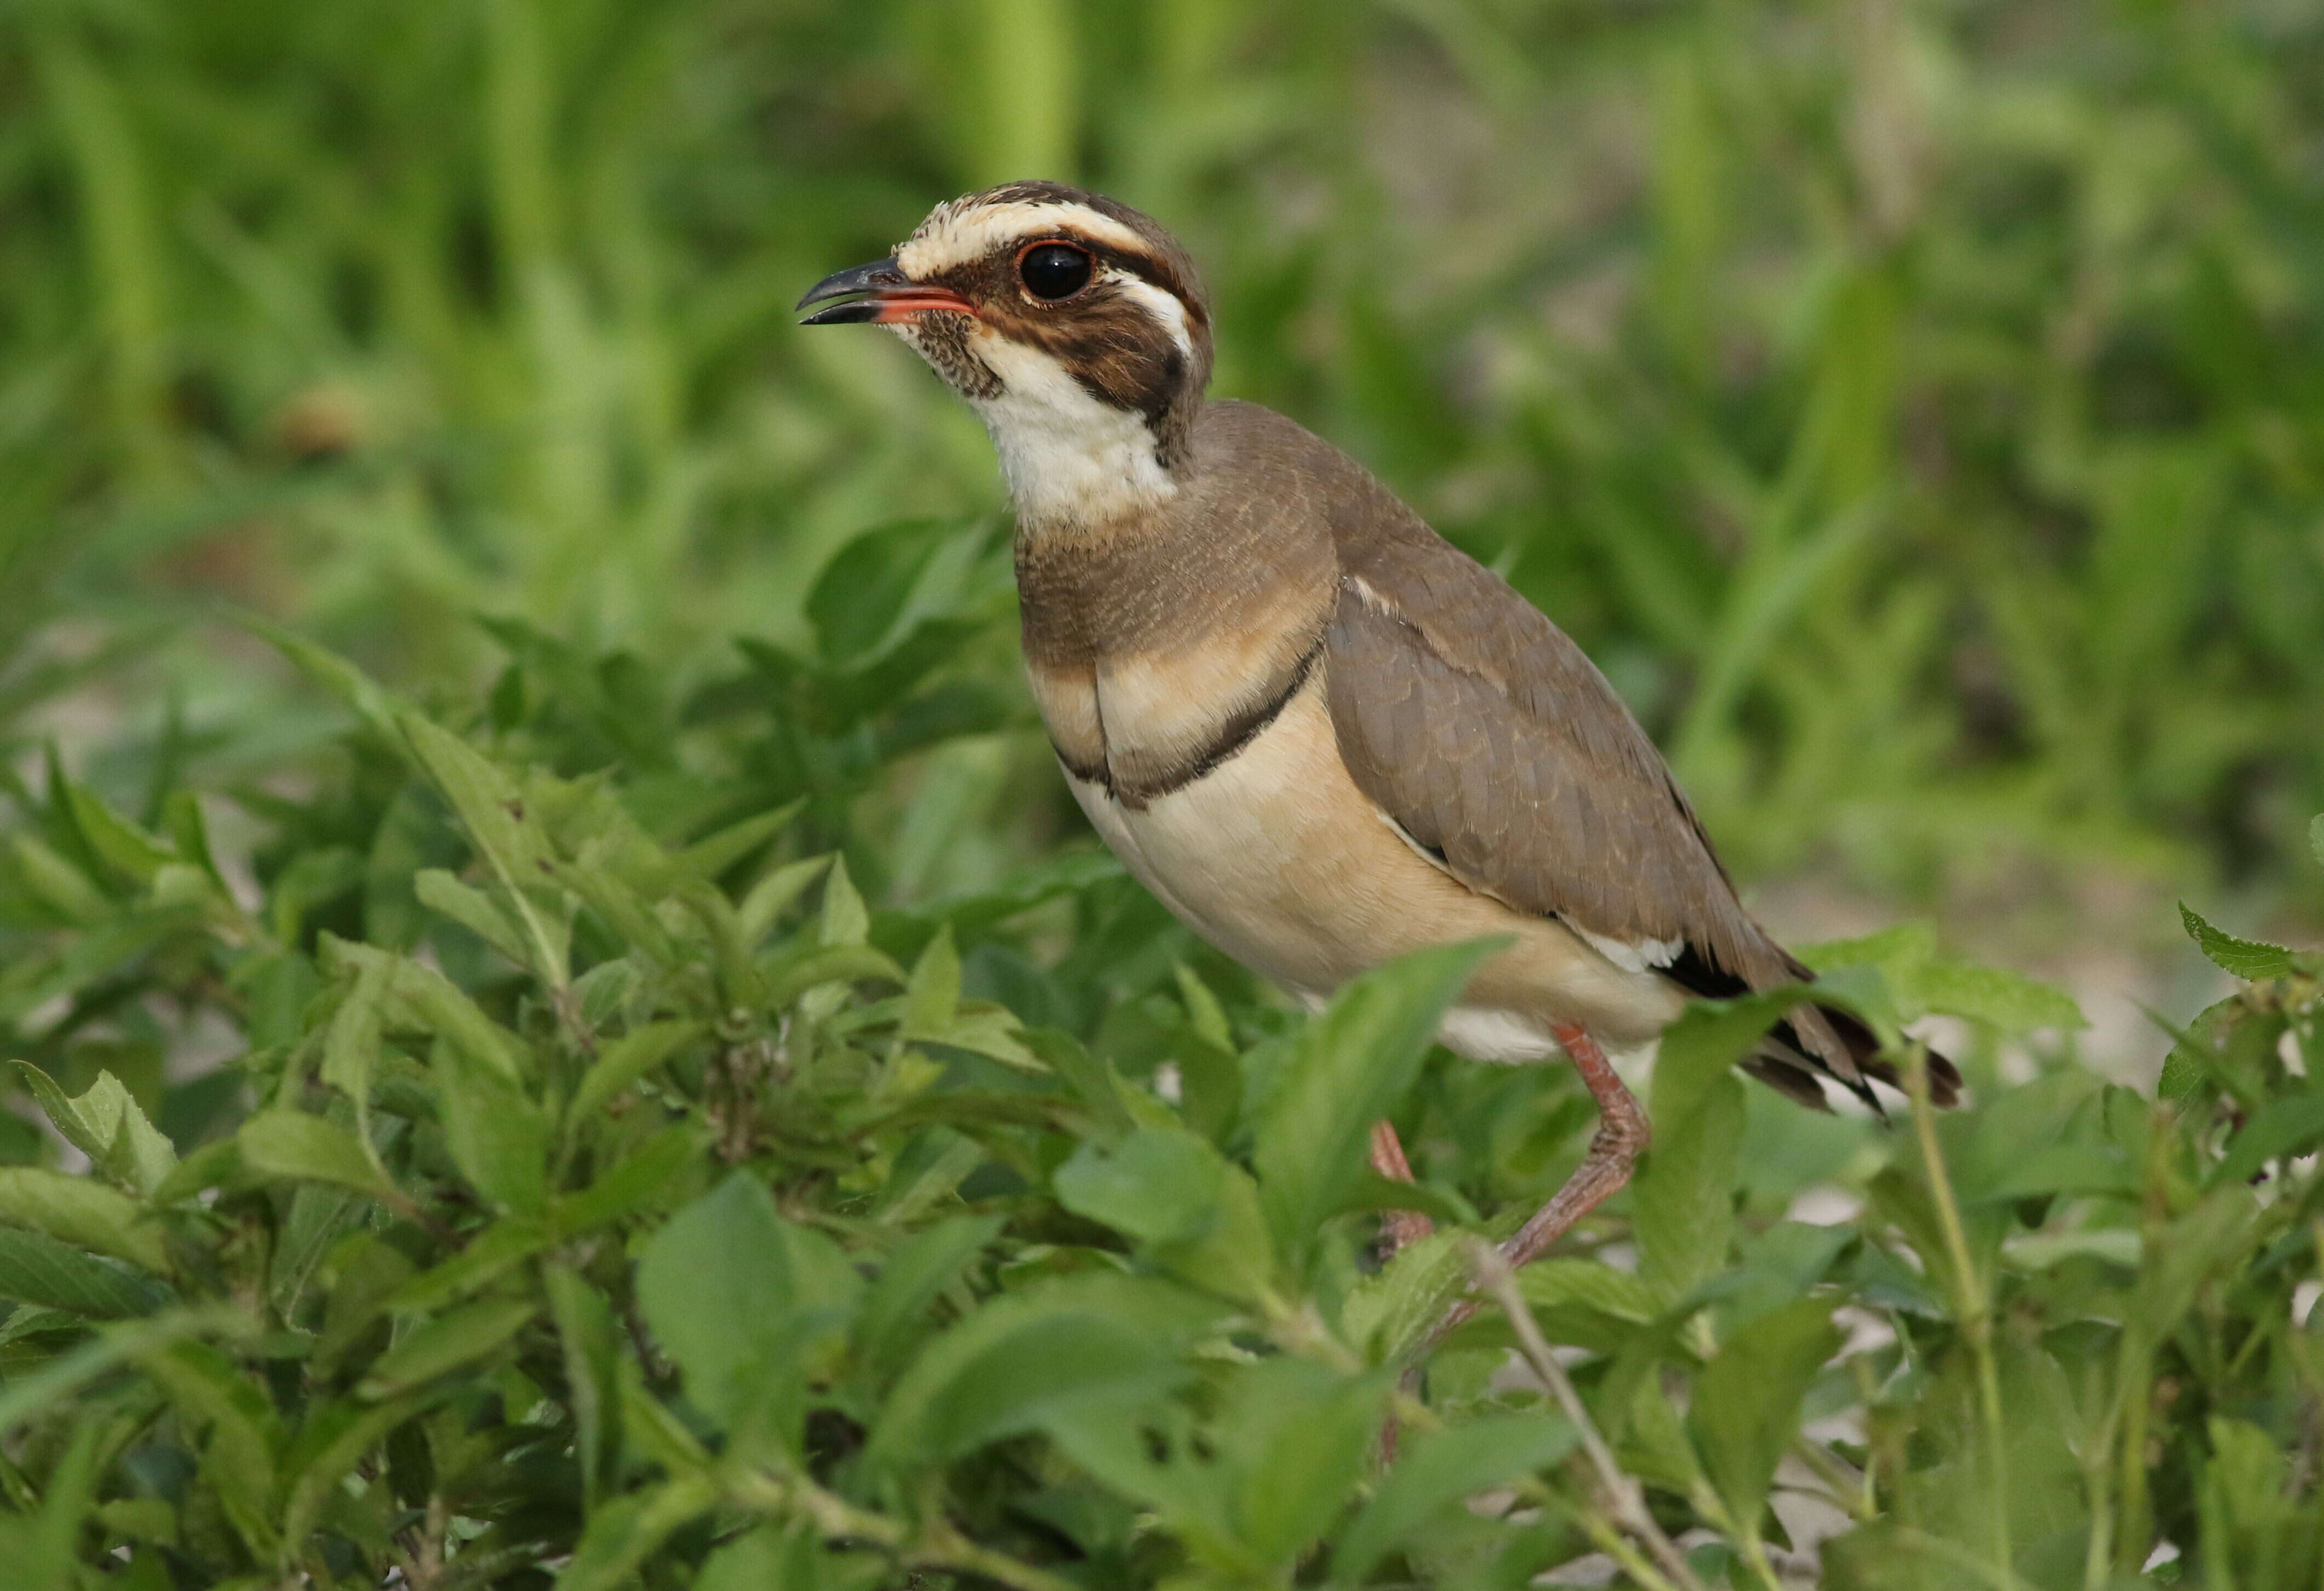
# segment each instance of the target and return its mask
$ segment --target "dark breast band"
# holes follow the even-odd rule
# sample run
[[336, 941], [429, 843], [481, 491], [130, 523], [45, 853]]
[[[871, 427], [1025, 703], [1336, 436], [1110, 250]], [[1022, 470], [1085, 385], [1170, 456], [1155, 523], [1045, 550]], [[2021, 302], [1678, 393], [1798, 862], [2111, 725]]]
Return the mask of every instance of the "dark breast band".
[[1100, 785], [1117, 803], [1131, 810], [1142, 810], [1156, 800], [1193, 785], [1242, 752], [1274, 722], [1307, 683], [1323, 648], [1320, 637], [1292, 667], [1283, 686], [1271, 697], [1229, 715], [1207, 747], [1175, 762], [1157, 775], [1133, 780], [1119, 778], [1104, 762], [1092, 768], [1075, 763], [1053, 739], [1052, 745], [1066, 771], [1076, 778]]

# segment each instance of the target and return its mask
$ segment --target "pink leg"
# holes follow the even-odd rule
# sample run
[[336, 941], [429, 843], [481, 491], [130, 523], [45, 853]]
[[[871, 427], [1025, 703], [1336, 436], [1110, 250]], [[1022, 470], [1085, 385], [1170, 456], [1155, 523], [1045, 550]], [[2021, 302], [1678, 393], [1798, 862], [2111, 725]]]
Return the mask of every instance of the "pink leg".
[[1577, 1025], [1554, 1024], [1551, 1033], [1572, 1062], [1600, 1108], [1601, 1121], [1582, 1163], [1557, 1193], [1502, 1247], [1511, 1267], [1519, 1267], [1540, 1256], [1577, 1221], [1628, 1182], [1638, 1155], [1649, 1145], [1651, 1133], [1647, 1118], [1594, 1039]]
[[[1370, 1155], [1372, 1167], [1386, 1179], [1409, 1183], [1416, 1181], [1392, 1122], [1383, 1119], [1373, 1124]], [[1426, 1215], [1415, 1211], [1389, 1211], [1383, 1216], [1382, 1229], [1387, 1255], [1391, 1257], [1403, 1247], [1429, 1235], [1434, 1227]]]
[[[1650, 1127], [1644, 1111], [1614, 1071], [1600, 1045], [1578, 1025], [1553, 1024], [1550, 1032], [1575, 1066], [1600, 1108], [1600, 1122], [1582, 1162], [1567, 1182], [1501, 1248], [1512, 1269], [1538, 1258], [1584, 1216], [1628, 1182], [1637, 1158], [1650, 1143]], [[1439, 1336], [1464, 1321], [1479, 1306], [1473, 1296], [1454, 1306], [1436, 1330]]]

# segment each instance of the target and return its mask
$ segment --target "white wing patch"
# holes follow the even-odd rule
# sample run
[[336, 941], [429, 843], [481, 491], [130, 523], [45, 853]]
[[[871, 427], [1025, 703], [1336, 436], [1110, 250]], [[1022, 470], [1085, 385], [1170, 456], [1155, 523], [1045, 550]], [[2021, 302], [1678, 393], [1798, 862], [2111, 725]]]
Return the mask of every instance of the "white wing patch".
[[1639, 974], [1670, 966], [1683, 951], [1683, 941], [1676, 939], [1626, 942], [1591, 932], [1563, 917], [1559, 919], [1565, 926], [1608, 960], [1626, 970]]

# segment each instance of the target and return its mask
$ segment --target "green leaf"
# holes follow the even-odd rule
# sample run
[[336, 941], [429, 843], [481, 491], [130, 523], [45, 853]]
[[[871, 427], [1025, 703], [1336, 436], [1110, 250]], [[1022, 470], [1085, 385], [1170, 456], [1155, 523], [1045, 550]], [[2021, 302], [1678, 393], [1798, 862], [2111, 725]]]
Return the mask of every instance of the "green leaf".
[[1526, 1266], [1516, 1274], [1519, 1290], [1527, 1301], [1539, 1309], [1582, 1308], [1634, 1325], [1647, 1325], [1656, 1319], [1664, 1306], [1651, 1287], [1637, 1277], [1596, 1260], [1549, 1257]]
[[739, 1171], [673, 1219], [648, 1245], [638, 1266], [637, 1293], [649, 1326], [684, 1374], [687, 1399], [738, 1435], [745, 1430], [773, 1436], [797, 1450], [805, 1382], [853, 1319], [862, 1280], [831, 1239], [781, 1218], [765, 1187]]
[[100, 1071], [95, 1081], [79, 1096], [69, 1099], [44, 1071], [20, 1060], [12, 1064], [58, 1130], [86, 1154], [109, 1181], [132, 1192], [151, 1196], [178, 1165], [178, 1157], [168, 1139], [152, 1126], [129, 1092], [109, 1071]]
[[1377, 1371], [1351, 1377], [1287, 1356], [1252, 1366], [1238, 1379], [1233, 1399], [1211, 1423], [1210, 1437], [1234, 1478], [1232, 1494], [1240, 1536], [1253, 1559], [1281, 1570], [1305, 1556], [1342, 1511], [1351, 1492], [1369, 1469], [1394, 1374]]
[[371, 1157], [347, 1130], [323, 1118], [292, 1109], [278, 1108], [261, 1112], [244, 1123], [235, 1137], [244, 1166], [257, 1176], [329, 1183], [391, 1202], [399, 1197], [398, 1190], [374, 1165]]
[[261, 618], [243, 613], [235, 621], [278, 649], [311, 679], [338, 697], [374, 730], [400, 749], [403, 743], [396, 727], [397, 718], [410, 708], [402, 699], [375, 683], [357, 667], [333, 652]]
[[0, 1167], [0, 1220], [31, 1228], [63, 1242], [124, 1260], [157, 1275], [166, 1275], [171, 1268], [159, 1227], [142, 1219], [144, 1212], [137, 1201], [115, 1189], [89, 1180], [34, 1167]]
[[2070, 1032], [2087, 1027], [2089, 1023], [2071, 996], [2048, 984], [2008, 970], [1948, 961], [1933, 961], [1920, 970], [1913, 989], [1915, 1004], [1924, 1009], [1987, 1023], [2005, 1033], [2024, 1034], [2052, 1028]]
[[499, 1071], [477, 1062], [466, 1046], [441, 1043], [432, 1051], [430, 1065], [447, 1142], [467, 1182], [497, 1208], [522, 1215], [539, 1215], [547, 1201], [547, 1163], [551, 1132], [544, 1112], [521, 1090], [510, 1085]]
[[618, 1482], [622, 1440], [619, 1338], [612, 1309], [605, 1296], [567, 1265], [552, 1264], [543, 1267], [543, 1279], [564, 1361], [586, 1507], [595, 1510]]
[[556, 858], [512, 778], [494, 763], [457, 737], [413, 712], [399, 716], [398, 725], [418, 759], [452, 805], [504, 889], [504, 900], [522, 932], [519, 960], [554, 988], [563, 988], [569, 979], [564, 935], [530, 901], [525, 890], [555, 874]]
[[2285, 948], [2264, 943], [2238, 938], [2216, 928], [2181, 902], [2179, 906], [2184, 929], [2206, 956], [2217, 965], [2246, 981], [2262, 982], [2289, 976], [2297, 970], [2292, 953]]
[[1046, 1416], [1051, 1435], [1068, 1457], [1108, 1487], [1148, 1507], [1223, 1585], [1288, 1584], [1292, 1568], [1338, 1515], [1370, 1463], [1392, 1375], [1379, 1372], [1350, 1376], [1286, 1355], [1223, 1373], [1199, 1430], [1180, 1404], [1086, 1398], [1065, 1402]]
[[1066, 1208], [1139, 1240], [1148, 1257], [1183, 1279], [1230, 1297], [1258, 1302], [1272, 1280], [1275, 1256], [1256, 1187], [1240, 1167], [1230, 1164], [1207, 1140], [1176, 1127], [1141, 1127], [1114, 1144], [1084, 1143], [1055, 1175], [1058, 1197]]
[[2226, 1154], [2209, 1176], [2209, 1186], [2218, 1187], [2246, 1182], [2272, 1160], [2308, 1153], [2319, 1138], [2324, 1138], [2324, 1094], [2297, 1094], [2272, 1100], [2244, 1125], [2228, 1144]]
[[396, 1397], [494, 1354], [533, 1320], [538, 1308], [530, 1298], [482, 1300], [432, 1320], [401, 1339], [374, 1365], [357, 1386], [358, 1396], [375, 1401]]
[[330, 1498], [339, 1491], [347, 1476], [396, 1429], [427, 1408], [430, 1394], [421, 1393], [372, 1406], [346, 1398], [309, 1406], [305, 1421], [281, 1460], [281, 1470], [287, 1477], [282, 1509], [282, 1540], [287, 1550], [302, 1550]]
[[378, 964], [385, 968], [390, 1016], [397, 1025], [427, 1030], [460, 1045], [473, 1058], [484, 1063], [512, 1085], [522, 1085], [530, 1068], [530, 1050], [518, 1036], [492, 1020], [466, 994], [438, 970], [408, 958], [324, 934], [320, 952], [327, 969], [336, 973]]
[[1001, 1218], [957, 1216], [943, 1220], [909, 1238], [889, 1255], [865, 1293], [855, 1328], [862, 1360], [879, 1370], [894, 1366], [917, 1324], [940, 1294], [954, 1284], [982, 1251], [998, 1236], [1004, 1224]]
[[745, 947], [755, 948], [770, 931], [777, 918], [788, 907], [833, 864], [834, 857], [828, 854], [796, 861], [775, 869], [752, 887], [736, 909], [737, 931]]
[[1468, 1234], [1440, 1229], [1400, 1248], [1377, 1274], [1361, 1279], [1351, 1289], [1342, 1312], [1342, 1326], [1349, 1339], [1363, 1347], [1373, 1363], [1397, 1365], [1425, 1342], [1453, 1301], [1470, 1287], [1474, 1273]]
[[1933, 1011], [1987, 1023], [2006, 1033], [2023, 1034], [2047, 1028], [2072, 1031], [2088, 1025], [2070, 995], [2015, 972], [1951, 959], [1941, 954], [1934, 925], [1926, 922], [1906, 922], [1862, 938], [1795, 947], [1800, 959], [1821, 976], [1859, 967], [1877, 970], [1895, 1004], [1897, 1017], [1906, 1022]]
[[1776, 1467], [1801, 1427], [1803, 1402], [1820, 1368], [1840, 1347], [1841, 1335], [1831, 1323], [1831, 1301], [1810, 1297], [1761, 1316], [1738, 1331], [1696, 1380], [1687, 1420], [1710, 1475], [1738, 1529], [1754, 1531]]
[[593, 1513], [570, 1559], [558, 1572], [555, 1583], [558, 1591], [611, 1591], [629, 1581], [636, 1569], [671, 1535], [714, 1507], [721, 1495], [715, 1481], [706, 1473], [691, 1473], [619, 1498]]
[[75, 780], [59, 779], [64, 803], [74, 826], [96, 857], [140, 884], [150, 884], [161, 869], [178, 860], [175, 852], [154, 837], [114, 814], [95, 794]]
[[392, 975], [384, 959], [364, 961], [325, 1031], [320, 1078], [349, 1100], [356, 1121], [355, 1141], [383, 1179], [386, 1174], [370, 1138], [371, 1079], [379, 1056], [385, 999]]
[[1342, 988], [1322, 1015], [1310, 1021], [1258, 1132], [1254, 1157], [1263, 1205], [1278, 1249], [1303, 1270], [1326, 1221], [1349, 1208], [1369, 1169], [1369, 1138], [1374, 1123], [1390, 1115], [1410, 1088], [1439, 1019], [1480, 962], [1506, 942], [1482, 941], [1421, 951], [1368, 972]]
[[94, 1319], [119, 1319], [152, 1314], [170, 1301], [170, 1292], [154, 1280], [40, 1233], [0, 1228], [0, 1297]]
[[1227, 1163], [1208, 1142], [1184, 1131], [1139, 1127], [1111, 1146], [1086, 1141], [1056, 1173], [1054, 1182], [1060, 1201], [1070, 1210], [1144, 1242], [1167, 1242], [1199, 1238], [1213, 1223]]
[[2310, 830], [2311, 850], [2319, 866], [2324, 866], [2324, 814], [2319, 814], [2311, 820]]
[[19, 873], [33, 896], [71, 924], [87, 926], [101, 923], [113, 915], [115, 909], [101, 889], [76, 865], [33, 834], [15, 833], [9, 840]]
[[177, 1340], [198, 1335], [247, 1333], [250, 1323], [221, 1308], [175, 1311], [146, 1320], [106, 1326], [97, 1336], [32, 1374], [11, 1378], [0, 1390], [0, 1436], [5, 1436], [23, 1422], [74, 1393], [118, 1365]]
[[1047, 1070], [1038, 1054], [1021, 1039], [1022, 1026], [1014, 1014], [990, 1002], [964, 1002], [945, 1022], [931, 1027], [918, 1026], [908, 1020], [899, 1035], [909, 1041], [946, 1045], [985, 1056], [1023, 1071], [1038, 1072]]
[[1231, 1025], [1216, 996], [1204, 984], [1192, 968], [1180, 961], [1173, 969], [1182, 1005], [1185, 1009], [1190, 1025], [1204, 1042], [1231, 1055], [1236, 1047]]
[[807, 602], [807, 614], [816, 628], [823, 658], [832, 665], [847, 666], [876, 655], [899, 630], [916, 586], [945, 538], [958, 529], [943, 521], [919, 520], [894, 522], [864, 532], [839, 548], [815, 580]]
[[825, 885], [819, 941], [825, 947], [862, 946], [867, 943], [870, 922], [868, 910], [852, 881], [844, 857], [835, 856]]
[[1166, 1283], [1095, 1275], [1063, 1279], [990, 1301], [922, 1347], [891, 1391], [873, 1426], [866, 1459], [881, 1466], [914, 1468], [947, 1461], [985, 1443], [1038, 1428], [1057, 1413], [1093, 1401], [1115, 1409], [1151, 1398], [1188, 1382], [1192, 1372], [1178, 1360], [1179, 1346], [1215, 1315], [1215, 1309]]
[[878, 980], [901, 984], [906, 975], [889, 956], [870, 945], [858, 943], [808, 950], [795, 956], [777, 960], [768, 968], [768, 979], [762, 998], [765, 1005], [771, 1009], [784, 1009], [808, 991], [829, 983]]
[[633, 1030], [604, 1047], [580, 1081], [567, 1110], [567, 1120], [579, 1121], [591, 1117], [624, 1090], [709, 1031], [707, 1024], [695, 1019], [654, 1023]]
[[598, 1176], [589, 1187], [561, 1198], [556, 1207], [558, 1224], [567, 1231], [576, 1234], [662, 1206], [690, 1191], [690, 1182], [680, 1180], [701, 1150], [695, 1130], [686, 1126], [670, 1126], [652, 1135]]
[[280, 1422], [259, 1382], [213, 1345], [182, 1339], [138, 1353], [139, 1366], [167, 1396], [186, 1430], [205, 1432], [203, 1457], [223, 1485], [254, 1505], [232, 1513], [254, 1554], [271, 1555], [276, 1546], [265, 1523], [265, 1503], [275, 1495], [275, 1455], [281, 1439]]
[[805, 808], [805, 798], [798, 798], [776, 808], [736, 823], [690, 845], [674, 860], [680, 870], [706, 881], [712, 880], [752, 853], [788, 826]]
[[1723, 1265], [1732, 1240], [1741, 1136], [1747, 1108], [1742, 1087], [1732, 1068], [1753, 1051], [1762, 1035], [1797, 1002], [1798, 990], [1782, 988], [1725, 1002], [1692, 1002], [1664, 1035], [1649, 1092], [1655, 1138], [1633, 1183], [1643, 1280], [1667, 1299], [1686, 1293]]
[[951, 1025], [960, 1003], [963, 972], [949, 923], [940, 925], [914, 966], [903, 997], [902, 1026], [906, 1038], [935, 1037]]
[[544, 1220], [512, 1216], [500, 1219], [469, 1239], [458, 1252], [406, 1281], [383, 1301], [382, 1308], [401, 1314], [429, 1312], [478, 1290], [527, 1259], [556, 1245], [564, 1235], [557, 1226]]
[[720, 1547], [706, 1559], [690, 1591], [817, 1591], [822, 1585], [819, 1560], [823, 1551], [819, 1533], [809, 1522], [799, 1521], [785, 1525], [766, 1523]]
[[1425, 1541], [1427, 1532], [1468, 1497], [1560, 1462], [1579, 1443], [1578, 1432], [1562, 1418], [1536, 1413], [1490, 1414], [1455, 1428], [1425, 1432], [1410, 1439], [1367, 1504], [1341, 1536], [1331, 1561], [1331, 1580], [1338, 1584], [1360, 1584], [1388, 1551], [1404, 1544]]
[[532, 952], [525, 939], [523, 924], [512, 920], [495, 901], [443, 869], [425, 869], [413, 876], [414, 895], [423, 905], [470, 930], [519, 967], [529, 966]]

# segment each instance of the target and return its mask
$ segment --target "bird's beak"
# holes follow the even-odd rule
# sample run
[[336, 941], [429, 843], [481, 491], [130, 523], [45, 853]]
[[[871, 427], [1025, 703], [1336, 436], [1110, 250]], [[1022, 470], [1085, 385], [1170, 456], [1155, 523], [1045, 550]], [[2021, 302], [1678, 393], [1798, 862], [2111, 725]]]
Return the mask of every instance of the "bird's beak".
[[946, 288], [911, 282], [892, 257], [835, 272], [816, 284], [798, 302], [797, 309], [835, 299], [843, 299], [805, 317], [800, 325], [890, 324], [909, 320], [927, 312], [949, 312], [973, 316], [976, 313], [969, 302]]

